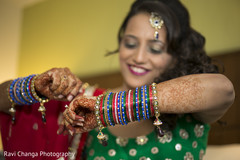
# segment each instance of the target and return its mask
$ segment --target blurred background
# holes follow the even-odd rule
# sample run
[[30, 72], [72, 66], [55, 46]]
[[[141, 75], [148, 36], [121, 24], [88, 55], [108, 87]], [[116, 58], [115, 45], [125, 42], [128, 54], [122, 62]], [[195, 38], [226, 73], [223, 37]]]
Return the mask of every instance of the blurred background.
[[[35, 73], [41, 73], [53, 67], [68, 67], [84, 81], [88, 81], [91, 84], [97, 84], [101, 87], [114, 87], [120, 84], [122, 80], [119, 72], [118, 55], [104, 56], [107, 52], [115, 50], [117, 46], [117, 33], [123, 19], [127, 13], [133, 0], [31, 0], [0, 0], [0, 83], [10, 79]], [[189, 10], [191, 17], [191, 23], [194, 28], [205, 36], [207, 53], [217, 61], [225, 65], [225, 70], [224, 74], [233, 82], [236, 92], [236, 100], [232, 107], [221, 120], [221, 124], [217, 123], [213, 124], [209, 138], [210, 147], [207, 155], [209, 159], [225, 159], [224, 156], [231, 158], [230, 156], [240, 159], [239, 147], [240, 141], [240, 122], [239, 113], [240, 113], [238, 96], [240, 76], [239, 66], [240, 58], [240, 0], [196, 0], [192, 1], [188, 0], [181, 0]], [[3, 150], [0, 139], [0, 150]], [[222, 155], [218, 153], [223, 153], [226, 155]]]

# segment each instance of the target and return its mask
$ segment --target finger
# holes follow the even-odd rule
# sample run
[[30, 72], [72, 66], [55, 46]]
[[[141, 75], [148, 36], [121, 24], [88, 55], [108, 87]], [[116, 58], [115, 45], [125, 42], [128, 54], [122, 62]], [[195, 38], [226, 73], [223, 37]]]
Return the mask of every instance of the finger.
[[64, 124], [64, 120], [61, 120], [60, 124], [59, 125], [59, 129], [58, 127], [57, 134], [59, 135], [63, 133], [65, 129]]
[[68, 68], [64, 68], [65, 72], [69, 75], [69, 84], [68, 88], [64, 91], [64, 95], [67, 95], [67, 99], [70, 101], [77, 95], [79, 90], [81, 87], [82, 83], [77, 76], [72, 73], [71, 72]]
[[78, 121], [71, 119], [69, 115], [68, 116], [68, 112], [64, 112], [64, 118], [67, 122], [73, 126], [83, 126], [83, 121]]
[[65, 126], [70, 135], [73, 135], [75, 131], [74, 127], [71, 126], [70, 123], [68, 123], [65, 119], [64, 124]]
[[61, 69], [53, 68], [55, 69], [50, 70], [52, 71], [48, 73], [51, 78], [52, 82], [51, 87], [50, 85], [50, 90], [53, 92], [54, 91], [59, 87], [61, 83], [60, 72]]
[[86, 118], [87, 118], [85, 122], [83, 127], [75, 127], [75, 133], [81, 133], [90, 131], [95, 128], [97, 127], [97, 123], [94, 116], [96, 116], [92, 113], [88, 113], [87, 115], [86, 113]]
[[52, 92], [56, 95], [58, 95], [62, 94], [62, 93], [68, 86], [68, 82], [69, 84], [67, 75], [63, 74], [60, 75], [60, 80], [61, 80], [60, 84], [56, 90]]
[[83, 130], [83, 128], [78, 127], [80, 128], [75, 128], [75, 133], [82, 133], [87, 132]]
[[70, 102], [76, 95], [77, 97], [77, 93], [78, 94], [80, 89], [82, 85], [82, 82], [78, 79], [77, 79], [75, 87], [72, 89], [68, 97], [67, 98]]
[[83, 122], [84, 120], [83, 116], [80, 116], [75, 113], [75, 111], [71, 110], [70, 111], [70, 107], [69, 109], [66, 113], [67, 116], [72, 120], [78, 122]]
[[66, 96], [70, 94], [70, 93], [74, 88], [77, 84], [76, 80], [74, 79], [72, 75], [68, 75], [68, 85], [66, 89], [62, 92], [62, 95]]

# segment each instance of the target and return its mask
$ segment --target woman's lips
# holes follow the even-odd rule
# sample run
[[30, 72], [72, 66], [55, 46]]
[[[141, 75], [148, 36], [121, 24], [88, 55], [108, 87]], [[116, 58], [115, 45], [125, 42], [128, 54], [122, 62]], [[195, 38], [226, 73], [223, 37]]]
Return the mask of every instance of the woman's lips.
[[132, 65], [128, 65], [128, 67], [131, 73], [135, 75], [140, 76], [141, 76], [146, 74], [150, 71], [141, 67], [139, 67]]

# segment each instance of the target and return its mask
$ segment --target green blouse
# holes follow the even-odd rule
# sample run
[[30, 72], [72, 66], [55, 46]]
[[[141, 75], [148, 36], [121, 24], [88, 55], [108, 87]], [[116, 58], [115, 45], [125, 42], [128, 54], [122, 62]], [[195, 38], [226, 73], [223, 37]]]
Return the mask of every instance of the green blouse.
[[108, 146], [104, 147], [98, 141], [97, 137], [98, 131], [94, 130], [90, 132], [88, 138], [85, 150], [88, 160], [199, 160], [203, 159], [206, 150], [207, 144], [208, 134], [210, 126], [202, 123], [194, 119], [190, 114], [184, 115], [179, 115], [176, 127], [173, 131], [167, 131], [163, 137], [157, 137], [157, 135], [154, 131], [146, 136], [140, 136], [136, 138], [129, 138], [117, 137], [113, 135], [106, 129], [102, 130], [107, 137], [108, 141]]

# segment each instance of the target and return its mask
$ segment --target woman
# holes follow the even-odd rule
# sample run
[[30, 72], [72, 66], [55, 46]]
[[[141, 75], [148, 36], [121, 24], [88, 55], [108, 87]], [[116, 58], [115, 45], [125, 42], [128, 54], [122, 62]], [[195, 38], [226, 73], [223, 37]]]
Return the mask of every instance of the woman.
[[[176, 0], [172, 0], [148, 1], [140, 0], [135, 2], [123, 23], [120, 29], [118, 37], [119, 43], [119, 54], [120, 66], [124, 81], [122, 86], [113, 90], [109, 90], [105, 97], [98, 100], [102, 106], [103, 111], [105, 107], [110, 110], [106, 117], [99, 121], [95, 118], [104, 116], [104, 112], [96, 115], [95, 98], [77, 96], [71, 103], [68, 109], [64, 113], [65, 119], [64, 123], [66, 129], [73, 133], [80, 133], [92, 130], [89, 134], [87, 146], [85, 149], [88, 159], [201, 159], [205, 153], [207, 142], [207, 136], [209, 128], [208, 123], [214, 122], [221, 117], [232, 103], [234, 98], [234, 93], [232, 85], [223, 75], [219, 74], [216, 66], [211, 63], [210, 58], [206, 56], [204, 49], [204, 38], [197, 32], [190, 27], [188, 11]], [[116, 120], [124, 120], [124, 116], [122, 111], [120, 111], [122, 117], [113, 114], [114, 98], [120, 95], [120, 101], [123, 94], [119, 91], [127, 91], [124, 96], [128, 97], [130, 92], [136, 93], [135, 88], [146, 85], [150, 85], [153, 81], [157, 83], [159, 109], [162, 115], [160, 118], [163, 122], [162, 128], [165, 130], [165, 136], [156, 138], [154, 131], [153, 121], [144, 117], [144, 107], [140, 122], [132, 122], [125, 125], [115, 125], [110, 123], [122, 124]], [[99, 136], [98, 132], [107, 136], [103, 138], [108, 139], [108, 146], [102, 148], [95, 136]], [[85, 122], [77, 124], [76, 113], [80, 115], [85, 114]], [[109, 122], [106, 129], [101, 132], [92, 129]], [[127, 103], [127, 99], [119, 103]], [[111, 107], [106, 101], [112, 103]], [[130, 116], [125, 118], [130, 121]], [[125, 108], [125, 114], [129, 110]], [[203, 73], [212, 73], [210, 74], [201, 74]], [[61, 128], [60, 132], [65, 130]]]
[[[192, 159], [201, 159], [205, 152], [207, 142], [208, 124], [218, 120], [227, 110], [234, 100], [234, 90], [231, 82], [224, 76], [219, 74], [216, 66], [211, 63], [204, 50], [204, 38], [189, 26], [189, 16], [187, 11], [178, 0], [137, 0], [132, 6], [120, 29], [118, 37], [119, 43], [119, 56], [121, 72], [124, 80], [123, 85], [118, 88], [106, 91], [99, 89], [93, 90], [81, 86], [81, 82], [67, 69], [53, 69], [37, 76], [27, 77], [26, 83], [34, 84], [33, 91], [20, 91], [21, 84], [25, 84], [23, 79], [5, 83], [1, 85], [1, 98], [0, 105], [2, 111], [12, 108], [6, 93], [8, 87], [10, 91], [13, 86], [13, 99], [23, 102], [19, 97], [17, 90], [23, 93], [37, 92], [38, 97], [47, 97], [53, 101], [42, 104], [47, 110], [41, 110], [43, 121], [47, 120], [46, 124], [42, 123], [37, 109], [39, 105], [17, 105], [14, 125], [10, 125], [11, 117], [5, 114], [1, 116], [1, 125], [4, 147], [9, 152], [19, 150], [37, 152], [41, 150], [47, 152], [67, 152], [67, 147], [71, 145], [74, 153], [78, 150], [77, 158], [81, 156], [90, 159]], [[68, 144], [68, 136], [56, 135], [58, 120], [67, 103], [53, 100], [68, 100], [72, 101], [64, 112], [64, 116], [58, 133], [67, 132], [71, 134], [78, 133], [84, 134], [75, 134], [71, 144]], [[99, 120], [95, 117], [101, 118], [106, 123], [107, 129], [102, 129], [103, 139], [95, 137], [100, 133], [93, 129], [98, 127]], [[120, 116], [106, 113], [110, 106], [122, 108], [115, 103], [118, 98], [123, 109], [118, 112]], [[106, 115], [105, 120], [102, 113], [95, 115], [97, 102], [101, 102], [103, 111]], [[154, 121], [156, 115], [158, 122], [162, 121], [163, 125], [156, 125], [160, 136], [154, 132], [155, 128], [151, 116]], [[79, 92], [80, 87], [86, 92], [90, 90], [94, 92], [90, 96], [82, 96]], [[38, 154], [37, 159], [59, 158], [59, 156], [42, 156]], [[127, 97], [131, 100], [133, 109], [127, 110]], [[141, 90], [145, 84], [147, 97], [142, 96], [145, 91]], [[153, 82], [157, 82], [156, 89], [152, 86]], [[105, 145], [107, 140], [108, 145], [103, 148], [100, 142]], [[106, 95], [98, 98], [94, 97], [102, 94]], [[155, 109], [153, 102], [159, 103]], [[127, 125], [111, 125], [125, 123], [126, 120]], [[156, 95], [148, 91], [157, 91]], [[34, 98], [44, 102], [47, 100]], [[23, 129], [28, 132], [18, 132]], [[158, 97], [150, 102], [154, 96]], [[32, 93], [24, 98], [31, 97]], [[40, 141], [33, 142], [34, 138]], [[132, 93], [138, 93], [135, 97]], [[124, 109], [126, 114], [124, 120]], [[23, 134], [29, 136], [27, 139]], [[74, 141], [80, 143], [75, 145]], [[137, 107], [140, 111], [136, 111]], [[82, 151], [84, 145], [84, 153]]]

